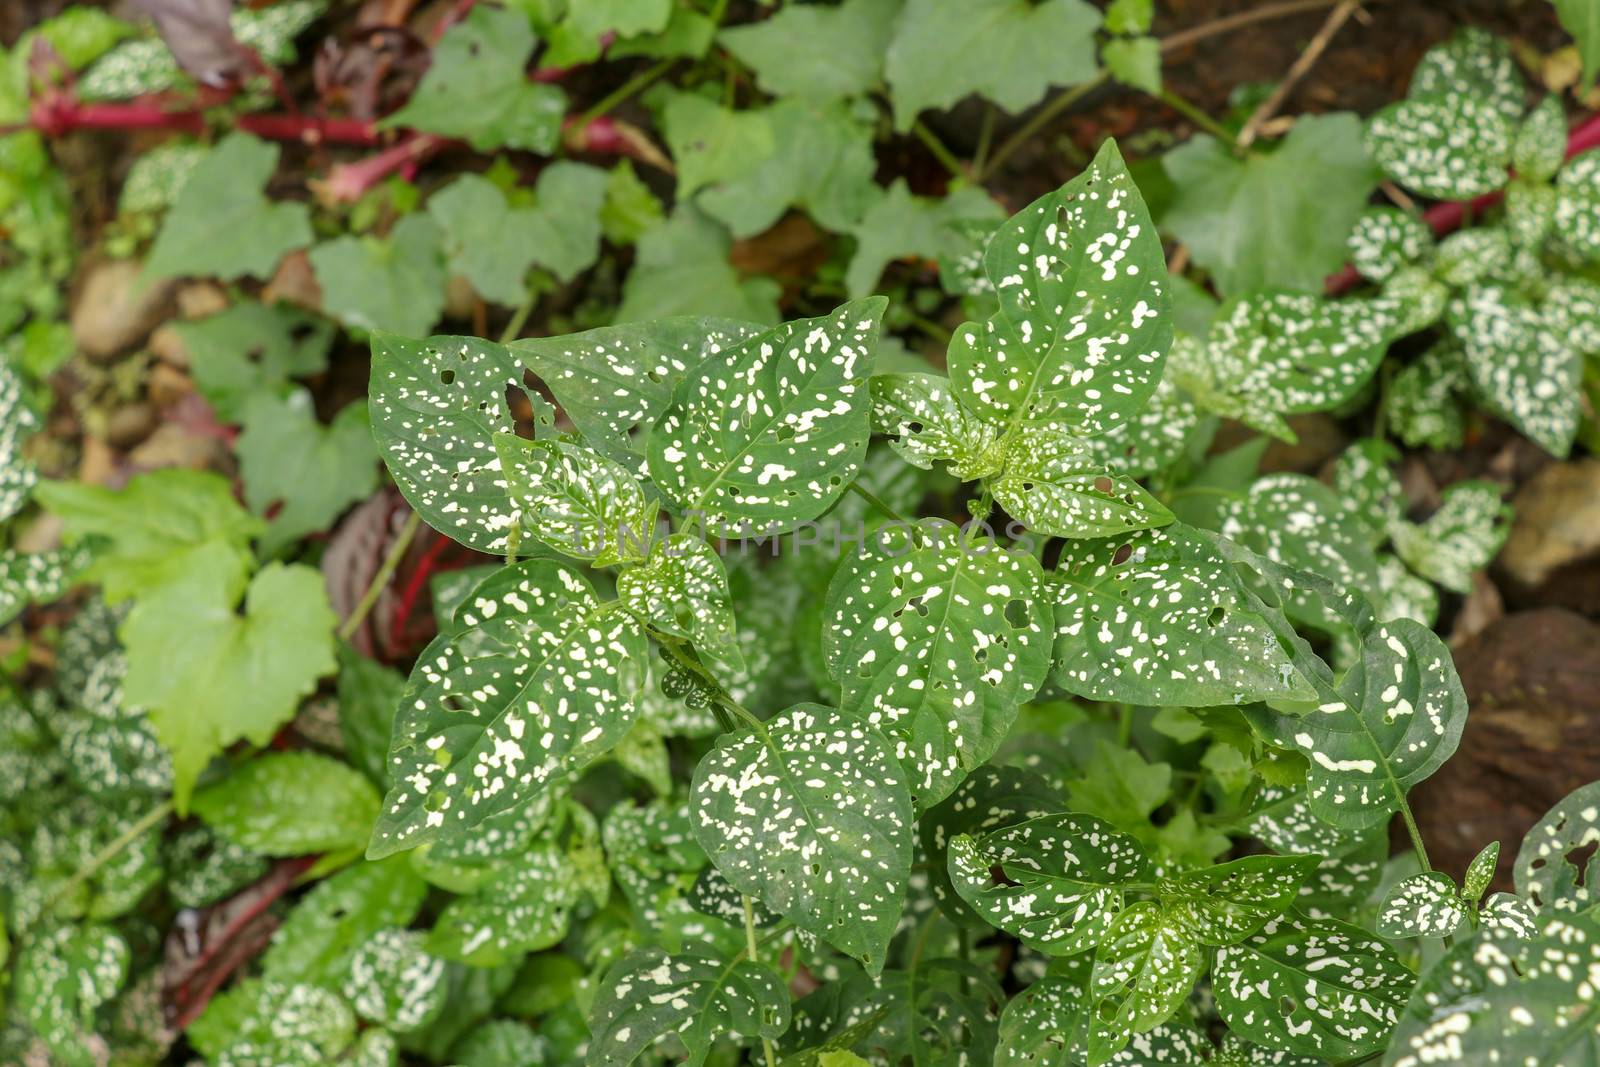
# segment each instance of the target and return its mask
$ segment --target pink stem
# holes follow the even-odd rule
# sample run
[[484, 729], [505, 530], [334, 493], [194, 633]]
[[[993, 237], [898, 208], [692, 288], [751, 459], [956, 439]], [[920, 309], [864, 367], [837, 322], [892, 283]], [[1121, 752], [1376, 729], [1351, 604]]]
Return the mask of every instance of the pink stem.
[[334, 203], [351, 202], [358, 199], [368, 190], [392, 174], [412, 171], [422, 161], [456, 142], [431, 134], [410, 134], [396, 144], [362, 160], [334, 166], [320, 188], [321, 196]]
[[[78, 129], [161, 129], [196, 134], [204, 132], [204, 120], [201, 112], [193, 110], [168, 110], [153, 101], [126, 103], [82, 103], [60, 93], [36, 98], [31, 110], [31, 125], [48, 136], [60, 136]], [[239, 128], [267, 139], [311, 144], [328, 143], [375, 145], [382, 142], [382, 134], [372, 123], [350, 119], [330, 119], [288, 114], [255, 114], [241, 116], [236, 120]]]

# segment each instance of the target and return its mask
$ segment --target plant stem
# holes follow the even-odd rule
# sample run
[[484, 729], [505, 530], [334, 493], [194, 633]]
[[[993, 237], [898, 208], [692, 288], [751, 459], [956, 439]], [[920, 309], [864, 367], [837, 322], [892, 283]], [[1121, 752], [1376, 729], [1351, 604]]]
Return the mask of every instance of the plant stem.
[[1399, 810], [1407, 830], [1414, 852], [1418, 859], [1423, 871], [1431, 871], [1432, 867], [1418, 826], [1406, 798], [1401, 797]]
[[521, 336], [521, 332], [538, 300], [537, 293], [530, 289], [523, 302], [517, 307], [499, 339], [501, 345], [507, 344]]
[[759, 718], [731, 697], [717, 680], [698, 662], [684, 653], [681, 640], [654, 627], [649, 627], [651, 634], [679, 666], [697, 676], [718, 694], [714, 701], [733, 713], [754, 729], [764, 732], [766, 726]]
[[981, 183], [996, 170], [1012, 155], [1060, 115], [1110, 80], [1109, 73], [1103, 70], [1091, 79], [1065, 90], [1038, 109], [1018, 130], [1008, 137], [990, 157], [975, 179]]
[[912, 125], [912, 132], [928, 149], [953, 178], [966, 179], [971, 177], [967, 169], [960, 161], [938, 138], [926, 125], [919, 120]]
[[351, 614], [339, 628], [338, 636], [341, 641], [348, 641], [369, 614], [381, 593], [391, 579], [399, 563], [421, 524], [420, 514], [412, 510], [408, 518]]
[[848, 488], [867, 502], [878, 511], [890, 519], [903, 524], [907, 521], [875, 494], [861, 485], [858, 480], [850, 483]]
[[971, 166], [973, 171], [978, 174], [984, 173], [986, 160], [991, 147], [992, 138], [997, 114], [997, 107], [992, 102], [987, 104], [980, 127], [978, 139]]
[[55, 890], [54, 895], [57, 901], [68, 900], [75, 891], [136, 840], [170, 815], [175, 808], [170, 798], [159, 803], [98, 852], [65, 883]]
[[1156, 96], [1161, 101], [1182, 115], [1197, 127], [1233, 148], [1238, 148], [1234, 134], [1186, 99], [1164, 87]]
[[1259, 134], [1263, 125], [1277, 113], [1295, 87], [1321, 56], [1338, 31], [1360, 6], [1361, 0], [1341, 0], [1322, 26], [1267, 99], [1261, 103], [1249, 117], [1238, 135], [1237, 142], [1240, 148], [1248, 148]]
[[670, 70], [676, 60], [666, 58], [634, 76], [582, 112], [575, 121], [575, 125], [584, 126], [614, 109], [648, 87]]
[[[752, 899], [747, 895], [741, 895], [746, 936], [746, 950], [748, 959], [752, 962], [758, 962], [758, 947]], [[762, 1035], [762, 1046], [767, 1067], [776, 1067], [775, 1051], [770, 1039]]]

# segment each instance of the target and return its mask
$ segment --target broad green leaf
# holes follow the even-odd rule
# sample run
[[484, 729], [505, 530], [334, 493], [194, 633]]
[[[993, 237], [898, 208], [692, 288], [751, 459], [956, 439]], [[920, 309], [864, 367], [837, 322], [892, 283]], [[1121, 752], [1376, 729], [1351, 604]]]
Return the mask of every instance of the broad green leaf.
[[983, 189], [964, 185], [942, 199], [914, 196], [903, 178], [896, 178], [889, 186], [887, 192], [872, 203], [849, 231], [857, 243], [845, 274], [846, 291], [854, 298], [866, 297], [876, 289], [881, 275], [890, 262], [907, 257], [935, 260], [964, 252], [969, 242], [961, 235], [961, 225], [978, 219], [986, 223], [999, 217], [999, 208]]
[[1531, 940], [1521, 940], [1500, 931], [1484, 931], [1461, 943], [1425, 973], [1401, 1021], [1385, 1063], [1394, 1067], [1512, 1062], [1553, 1067], [1574, 1067], [1594, 1059], [1600, 1015], [1591, 982], [1600, 962], [1600, 923], [1593, 911], [1543, 916]]
[[830, 672], [841, 686], [841, 707], [877, 727], [891, 741], [919, 810], [940, 802], [969, 771], [987, 761], [1004, 739], [1020, 705], [1030, 700], [1049, 668], [1048, 612], [1040, 597], [1042, 576], [1032, 556], [1009, 551], [992, 541], [965, 538], [953, 525], [933, 530], [883, 530], [864, 551], [841, 564], [828, 588], [822, 646]]
[[1467, 907], [1460, 898], [1455, 884], [1449, 876], [1439, 871], [1426, 871], [1405, 879], [1393, 887], [1384, 899], [1376, 920], [1376, 932], [1386, 938], [1446, 937], [1455, 932], [1467, 915]]
[[946, 799], [928, 810], [919, 822], [920, 841], [929, 866], [929, 877], [934, 898], [947, 917], [962, 926], [979, 927], [985, 920], [965, 902], [950, 879], [948, 856], [954, 838], [965, 835], [986, 836], [991, 831], [1044, 816], [1060, 808], [1063, 794], [1034, 772], [992, 763], [976, 768]]
[[774, 97], [800, 96], [825, 99], [861, 95], [875, 89], [881, 81], [884, 60], [901, 6], [900, 0], [847, 0], [838, 6], [810, 5], [787, 5], [763, 21], [723, 30], [717, 39], [738, 61], [751, 68], [761, 89]]
[[1108, 40], [1102, 47], [1101, 57], [1107, 69], [1118, 82], [1158, 95], [1162, 90], [1160, 41], [1151, 36], [1141, 36], [1132, 38]]
[[1567, 128], [1564, 110], [1559, 96], [1553, 94], [1547, 97], [1524, 118], [1518, 128], [1513, 148], [1512, 163], [1519, 179], [1534, 183], [1549, 182], [1561, 168], [1564, 161], [1567, 141]]
[[690, 1056], [683, 1062], [691, 1067], [704, 1065], [716, 1038], [724, 1036], [775, 1039], [788, 1029], [790, 1017], [789, 995], [780, 978], [761, 963], [744, 960], [729, 963], [699, 954], [670, 955], [658, 949], [640, 949], [614, 964], [602, 980], [591, 1018], [593, 1035], [585, 1062], [592, 1067], [626, 1067], [667, 1034], [675, 1034]]
[[1390, 105], [1368, 119], [1365, 144], [1373, 160], [1397, 183], [1422, 195], [1443, 201], [1468, 199], [1496, 191], [1506, 185], [1513, 144], [1513, 124], [1489, 102], [1452, 92], [1440, 96], [1408, 99]]
[[1362, 276], [1377, 282], [1385, 282], [1403, 268], [1419, 261], [1429, 254], [1434, 246], [1434, 236], [1426, 223], [1413, 213], [1393, 206], [1377, 206], [1366, 209], [1357, 220], [1346, 240], [1346, 246], [1352, 263]]
[[645, 678], [646, 640], [638, 625], [616, 602], [601, 603], [581, 574], [552, 560], [532, 560], [500, 569], [476, 588], [457, 612], [458, 634], [436, 638], [419, 656], [397, 717], [391, 752], [392, 788], [387, 796], [367, 853], [372, 858], [464, 833], [489, 816], [527, 802], [549, 784], [586, 766], [625, 736], [637, 714], [636, 700]]
[[1205, 342], [1182, 340], [1173, 347], [1169, 372], [1203, 410], [1238, 420], [1281, 439], [1295, 440], [1283, 416], [1338, 408], [1356, 395], [1377, 369], [1396, 324], [1398, 305], [1388, 299], [1329, 301], [1317, 296], [1264, 290], [1238, 299], [1221, 309]]
[[1544, 911], [1586, 912], [1591, 910], [1595, 899], [1596, 876], [1600, 874], [1600, 856], [1590, 847], [1600, 840], [1600, 781], [1579, 787], [1551, 808], [1523, 838], [1513, 868], [1514, 883], [1518, 895], [1529, 899]]
[[473, 8], [466, 18], [449, 28], [432, 50], [430, 66], [406, 106], [384, 119], [384, 126], [401, 126], [466, 140], [479, 152], [514, 147], [547, 155], [557, 147], [566, 103], [565, 93], [553, 85], [528, 81], [523, 72], [536, 43], [526, 15], [518, 10], [487, 6]]
[[22, 441], [39, 428], [39, 420], [26, 404], [24, 382], [5, 359], [0, 359], [0, 522], [7, 520], [20, 510], [37, 480], [36, 468], [22, 454]]
[[281, 393], [290, 379], [324, 371], [335, 326], [330, 322], [284, 306], [242, 301], [205, 318], [170, 323], [189, 351], [195, 384], [223, 422], [239, 422], [247, 405], [256, 395]]
[[1162, 227], [1190, 247], [1195, 263], [1211, 272], [1222, 295], [1231, 297], [1274, 286], [1305, 292], [1320, 292], [1325, 275], [1337, 270], [1345, 256], [1344, 237], [1362, 214], [1378, 177], [1362, 146], [1360, 121], [1352, 114], [1342, 113], [1318, 116], [1300, 115], [1282, 142], [1270, 151], [1257, 149], [1242, 157], [1211, 136], [1197, 136], [1163, 156], [1161, 165], [1177, 188], [1171, 207], [1161, 216]]
[[1509, 533], [1511, 508], [1501, 500], [1501, 487], [1486, 481], [1458, 482], [1444, 490], [1440, 507], [1420, 525], [1401, 523], [1392, 529], [1395, 551], [1415, 573], [1464, 596], [1471, 591], [1473, 573], [1487, 566]]
[[1592, 261], [1600, 258], [1600, 225], [1595, 222], [1594, 213], [1600, 206], [1600, 153], [1591, 150], [1576, 157], [1562, 169], [1555, 182], [1557, 194], [1553, 224], [1553, 231], [1561, 245], [1582, 259]]
[[1466, 372], [1484, 401], [1542, 448], [1559, 457], [1567, 454], [1578, 428], [1583, 358], [1541, 308], [1506, 286], [1495, 284], [1472, 285], [1451, 299], [1446, 322], [1464, 352]]
[[0, 627], [14, 620], [30, 604], [47, 603], [56, 599], [66, 592], [91, 563], [93, 556], [90, 545], [80, 544], [73, 547], [23, 554], [8, 550], [0, 551]]
[[33, 494], [46, 509], [63, 519], [70, 534], [104, 539], [84, 579], [101, 583], [107, 600], [115, 602], [164, 590], [190, 572], [203, 557], [212, 565], [227, 564], [220, 572], [243, 580], [250, 566], [249, 540], [261, 531], [261, 523], [236, 502], [228, 480], [210, 472], [169, 469], [137, 475], [121, 491], [79, 482], [45, 482]]
[[746, 176], [766, 157], [773, 153], [777, 145], [771, 121], [762, 109], [736, 110], [699, 93], [671, 90], [662, 109], [661, 122], [664, 136], [676, 167], [678, 196], [685, 199], [709, 185]]
[[1171, 797], [1172, 767], [1164, 762], [1150, 763], [1134, 748], [1115, 745], [1103, 739], [1096, 742], [1095, 758], [1089, 761], [1082, 777], [1074, 778], [1067, 783], [1068, 798], [1073, 809], [1095, 815], [1128, 833], [1148, 835], [1150, 815]]
[[261, 961], [264, 977], [289, 985], [301, 983], [342, 990], [354, 952], [385, 928], [406, 926], [415, 917], [427, 894], [427, 885], [413, 872], [405, 856], [376, 862], [359, 861], [316, 885], [298, 901], [276, 932]]
[[1109, 33], [1118, 34], [1135, 34], [1147, 32], [1150, 28], [1154, 14], [1154, 0], [1111, 0], [1106, 9], [1104, 29]]
[[695, 535], [675, 534], [656, 542], [647, 561], [622, 572], [617, 579], [617, 595], [627, 608], [661, 632], [690, 641], [702, 663], [722, 681], [731, 683], [746, 675], [746, 666], [739, 648], [732, 596], [723, 562], [714, 549]]
[[647, 502], [642, 488], [628, 469], [580, 445], [559, 440], [529, 440], [507, 433], [495, 433], [492, 438], [515, 521], [529, 535], [570, 557], [590, 561], [597, 567], [641, 559], [654, 533], [656, 505]]
[[398, 1033], [406, 1033], [423, 1027], [445, 1007], [445, 962], [430, 955], [423, 946], [425, 935], [417, 931], [389, 928], [380, 931], [356, 950], [350, 960], [349, 983], [344, 990], [360, 1017]]
[[127, 701], [147, 709], [152, 726], [173, 756], [175, 797], [180, 813], [186, 809], [193, 784], [210, 759], [240, 738], [262, 747], [294, 715], [301, 700], [315, 689], [317, 680], [335, 669], [333, 634], [335, 621], [320, 572], [304, 565], [268, 564], [246, 585], [233, 548], [215, 540], [186, 555], [187, 570], [137, 601], [121, 630], [128, 652]]
[[540, 173], [533, 206], [509, 207], [505, 195], [496, 184], [478, 175], [464, 174], [427, 200], [427, 209], [442, 229], [451, 272], [465, 277], [483, 298], [513, 307], [527, 299], [526, 273], [536, 264], [547, 269], [564, 283], [597, 261], [601, 234], [601, 212], [607, 188], [607, 174], [595, 167], [559, 160]]
[[563, 853], [551, 843], [539, 843], [526, 853], [513, 859], [501, 874], [481, 887], [474, 895], [460, 897], [449, 904], [440, 915], [427, 941], [427, 951], [436, 956], [476, 966], [490, 966], [519, 960], [524, 953], [552, 947], [566, 935], [569, 912], [578, 899], [578, 887]]
[[1553, 0], [1557, 15], [1562, 25], [1573, 38], [1583, 62], [1583, 77], [1585, 86], [1592, 86], [1600, 67], [1600, 8], [1590, 0]]
[[65, 925], [36, 937], [17, 956], [10, 999], [15, 1010], [52, 1050], [65, 1056], [83, 1048], [80, 1035], [94, 1030], [94, 1011], [114, 996], [126, 980], [131, 954], [127, 942], [110, 927], [95, 924], [79, 926]]
[[862, 718], [816, 705], [798, 705], [763, 724], [723, 735], [696, 769], [690, 796], [695, 837], [730, 884], [877, 972], [882, 969], [888, 944], [899, 921], [912, 855], [912, 800], [891, 744]]
[[742, 278], [729, 261], [731, 242], [725, 229], [692, 206], [679, 206], [671, 217], [639, 238], [635, 263], [625, 282], [615, 322], [627, 323], [686, 315], [720, 316], [746, 322], [775, 323], [780, 319], [777, 304], [780, 288], [771, 278]]
[[305, 204], [270, 201], [262, 192], [276, 170], [279, 148], [238, 131], [226, 137], [197, 164], [173, 208], [169, 212], [145, 262], [145, 275], [154, 277], [174, 275], [269, 278], [284, 254], [310, 244], [313, 236]]
[[346, 764], [307, 750], [265, 753], [236, 768], [223, 780], [196, 792], [191, 809], [221, 836], [250, 851], [271, 856], [277, 856], [358, 849], [365, 844], [378, 808], [378, 794], [368, 779]]
[[319, 244], [308, 253], [327, 313], [349, 326], [412, 336], [425, 336], [443, 313], [446, 277], [439, 226], [427, 215], [407, 215], [397, 222], [386, 238], [346, 235]]
[[1174, 518], [1164, 505], [1132, 479], [1121, 475], [1101, 458], [1101, 451], [1088, 446], [1087, 440], [1047, 425], [1024, 423], [1010, 445], [1003, 474], [990, 484], [995, 499], [1007, 513], [1028, 528], [1043, 534], [1074, 539], [1113, 536], [1170, 523]]
[[676, 7], [670, 0], [587, 0], [583, 3], [565, 5], [565, 19], [550, 32], [550, 50], [540, 58], [542, 63], [559, 67], [592, 61], [599, 57], [607, 42], [613, 38], [629, 38], [660, 33], [668, 28]]
[[303, 536], [327, 528], [351, 505], [369, 496], [378, 487], [377, 451], [373, 444], [367, 404], [357, 399], [338, 412], [326, 427], [317, 420], [310, 391], [298, 388], [283, 397], [259, 393], [246, 401], [242, 415], [244, 428], [235, 445], [248, 506], [258, 515], [272, 514], [260, 543], [261, 555], [271, 557]]
[[966, 1060], [988, 1063], [995, 1036], [994, 1018], [1003, 996], [990, 970], [958, 959], [912, 959], [905, 970], [890, 970], [877, 977], [857, 973], [796, 1003], [794, 1023], [785, 1044], [803, 1048], [784, 1061], [785, 1067], [810, 1067], [821, 1062], [822, 1053], [849, 1049], [878, 1063], [906, 1063], [920, 1059], [927, 1065], [956, 1065]]
[[[337, 693], [339, 729], [346, 759], [382, 789], [388, 786], [388, 753], [393, 721], [405, 686], [405, 677], [382, 663], [362, 655], [348, 644], [341, 644], [338, 649], [339, 671]], [[442, 610], [435, 599], [436, 610]]]
[[1182, 926], [1179, 918], [1157, 901], [1143, 901], [1119, 911], [1097, 947], [1087, 995], [1092, 1019], [1088, 1039], [1088, 1062], [1091, 1066], [1107, 1064], [1134, 1033], [1150, 1030], [1170, 1019], [1190, 993], [1201, 972], [1204, 960], [1200, 947]]
[[1006, 222], [990, 239], [985, 252], [985, 272], [995, 285], [1000, 309], [986, 323], [967, 323], [955, 331], [948, 357], [952, 384], [960, 400], [981, 416], [1013, 427], [1026, 422], [1047, 422], [1071, 432], [1097, 435], [1133, 418], [1156, 388], [1173, 331], [1161, 242], [1114, 142], [1108, 140], [1085, 172]]
[[1000, 442], [1002, 428], [969, 412], [954, 393], [948, 380], [932, 373], [893, 373], [874, 376], [871, 383], [873, 404], [872, 417], [874, 431], [891, 436], [890, 446], [908, 463], [927, 471], [936, 462], [945, 463], [951, 474], [966, 482], [996, 474], [1003, 468], [1007, 452]]
[[880, 297], [843, 305], [828, 316], [786, 323], [705, 359], [678, 384], [672, 406], [660, 417], [647, 445], [651, 480], [683, 514], [700, 513], [708, 530], [746, 521], [794, 524], [814, 519], [832, 505], [859, 471], [870, 430], [867, 382], [886, 300]]
[[1272, 920], [1261, 932], [1240, 943], [1217, 950], [1213, 966], [1213, 987], [1218, 1009], [1232, 1033], [1269, 1047], [1330, 1060], [1359, 1059], [1385, 1048], [1416, 979], [1386, 943], [1353, 926], [1331, 920], [1310, 921], [1291, 915]]
[[892, 91], [896, 129], [908, 130], [921, 110], [947, 108], [975, 92], [1015, 115], [1039, 101], [1052, 85], [1070, 85], [1088, 80], [1095, 74], [1093, 34], [1101, 19], [1097, 11], [1079, 0], [965, 0], [906, 0], [886, 56], [886, 76]]
[[1163, 878], [1156, 890], [1173, 915], [1173, 921], [1182, 925], [1195, 940], [1206, 945], [1221, 946], [1239, 943], [1290, 907], [1304, 881], [1317, 866], [1321, 856], [1249, 856], [1220, 864]]
[[[1097, 946], [1122, 907], [1124, 890], [1133, 884], [1150, 882], [1153, 876], [1148, 858], [1135, 841], [1092, 816], [1063, 814], [1038, 818], [976, 837], [957, 835], [949, 845], [948, 874], [959, 896], [990, 924], [1019, 938], [1023, 943], [1051, 956], [1072, 956]], [[998, 867], [1006, 879], [997, 885], [990, 872]]]
[[619, 247], [635, 244], [642, 235], [659, 224], [663, 216], [662, 204], [650, 187], [639, 178], [631, 160], [623, 159], [607, 175], [606, 194], [600, 216], [602, 231], [606, 239]]
[[1049, 583], [1055, 605], [1054, 677], [1068, 691], [1093, 698], [1152, 705], [1197, 706], [1277, 699], [1306, 700], [1313, 696], [1309, 682], [1301, 676], [1227, 562], [1207, 537], [1179, 523], [1097, 541], [1067, 541]]

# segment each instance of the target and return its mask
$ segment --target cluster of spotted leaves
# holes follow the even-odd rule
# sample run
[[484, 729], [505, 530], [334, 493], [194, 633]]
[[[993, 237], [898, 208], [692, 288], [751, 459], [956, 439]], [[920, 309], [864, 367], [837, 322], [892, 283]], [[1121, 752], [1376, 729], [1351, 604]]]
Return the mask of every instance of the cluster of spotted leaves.
[[1600, 349], [1600, 290], [1583, 270], [1600, 256], [1600, 232], [1594, 221], [1600, 190], [1600, 157], [1589, 151], [1566, 161], [1566, 122], [1560, 99], [1552, 95], [1525, 113], [1525, 87], [1506, 42], [1469, 29], [1429, 52], [1416, 70], [1408, 98], [1372, 116], [1367, 143], [1374, 158], [1395, 181], [1425, 196], [1454, 201], [1504, 191], [1504, 211], [1489, 224], [1464, 229], [1438, 242], [1418, 216], [1398, 208], [1372, 208], [1348, 237], [1352, 261], [1362, 275], [1382, 285], [1384, 297], [1398, 302], [1406, 334], [1440, 323], [1444, 334], [1434, 347], [1395, 376], [1388, 405], [1395, 432], [1409, 444], [1445, 449], [1460, 446], [1464, 427], [1462, 403], [1470, 399], [1504, 419], [1556, 456], [1567, 454], [1579, 429], [1585, 358]]

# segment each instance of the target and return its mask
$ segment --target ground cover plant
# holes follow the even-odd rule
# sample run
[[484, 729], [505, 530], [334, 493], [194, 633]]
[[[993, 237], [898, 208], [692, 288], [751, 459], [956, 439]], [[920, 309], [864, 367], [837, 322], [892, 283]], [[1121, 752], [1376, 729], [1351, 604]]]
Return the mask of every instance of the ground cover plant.
[[[218, 1067], [630, 1065], [1587, 1064], [1600, 1052], [1600, 916], [1591, 897], [1600, 827], [1600, 758], [1575, 707], [1593, 699], [1600, 480], [1594, 475], [1600, 366], [1600, 19], [1586, 3], [1532, 1], [1512, 23], [1354, 0], [1158, 7], [1147, 0], [999, 0], [378, 2], [143, 0], [131, 5], [32, 4], [6, 33], [0, 80], [0, 1064]], [[1293, 109], [1348, 38], [1405, 29], [1417, 47], [1362, 106]], [[1213, 99], [1185, 64], [1277, 34], [1291, 59]], [[1515, 623], [1549, 650], [1541, 668], [1485, 689], [1514, 666], [1489, 640]], [[1464, 814], [1498, 790], [1499, 823]]]

